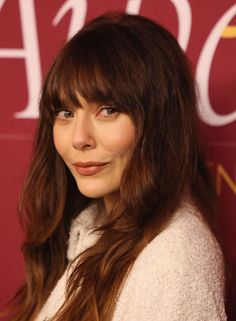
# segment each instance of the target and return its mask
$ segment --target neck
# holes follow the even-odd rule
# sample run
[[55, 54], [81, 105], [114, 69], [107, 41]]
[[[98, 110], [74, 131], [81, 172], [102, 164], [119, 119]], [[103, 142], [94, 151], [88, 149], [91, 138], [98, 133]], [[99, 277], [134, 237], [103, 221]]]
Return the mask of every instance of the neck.
[[104, 216], [105, 220], [110, 214], [111, 213], [114, 206], [115, 201], [117, 198], [117, 194], [111, 194], [99, 199], [98, 198], [97, 205], [98, 203], [98, 208], [99, 216], [100, 218]]
[[107, 216], [111, 213], [118, 196], [118, 193], [113, 193], [108, 195], [107, 195], [104, 197], [103, 198], [104, 209]]

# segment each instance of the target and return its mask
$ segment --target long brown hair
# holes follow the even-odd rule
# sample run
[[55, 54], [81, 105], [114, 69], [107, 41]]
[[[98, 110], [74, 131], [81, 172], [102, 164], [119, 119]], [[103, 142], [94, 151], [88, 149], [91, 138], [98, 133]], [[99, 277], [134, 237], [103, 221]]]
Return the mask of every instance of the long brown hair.
[[174, 37], [161, 26], [145, 17], [119, 13], [110, 13], [97, 18], [89, 23], [68, 42], [59, 54], [51, 68], [45, 81], [41, 97], [39, 123], [36, 135], [34, 157], [21, 197], [19, 210], [22, 224], [27, 235], [23, 246], [26, 271], [26, 282], [18, 292], [15, 298], [15, 315], [11, 320], [18, 321], [30, 321], [34, 319], [67, 266], [66, 252], [70, 220], [92, 201], [81, 194], [77, 187], [73, 178], [54, 147], [52, 130], [57, 109], [66, 106], [78, 106], [78, 93], [88, 101], [97, 102], [111, 102], [121, 111], [131, 116], [136, 129], [136, 140], [133, 155], [123, 174], [120, 189], [120, 196], [113, 209], [108, 222], [100, 228], [102, 233], [96, 244], [81, 254], [79, 262], [69, 280], [66, 302], [53, 320], [111, 321], [118, 294], [127, 274], [138, 255], [142, 250], [165, 226], [173, 213], [187, 194], [196, 204], [211, 226], [213, 219], [211, 215], [214, 211], [214, 192], [206, 165], [201, 156], [196, 130], [197, 119], [195, 85], [187, 60]]

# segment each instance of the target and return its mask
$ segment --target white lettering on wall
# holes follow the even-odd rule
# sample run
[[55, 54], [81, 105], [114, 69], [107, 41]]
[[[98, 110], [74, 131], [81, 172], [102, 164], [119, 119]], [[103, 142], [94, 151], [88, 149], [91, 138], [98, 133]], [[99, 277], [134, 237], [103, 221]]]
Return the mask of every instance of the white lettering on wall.
[[[21, 111], [14, 114], [16, 118], [38, 118], [38, 99], [41, 86], [41, 68], [37, 29], [34, 4], [34, 0], [19, 0], [20, 18], [22, 32], [23, 48], [4, 48], [0, 49], [0, 58], [4, 58], [25, 59], [26, 77], [28, 92], [28, 99], [27, 106]], [[224, 126], [236, 120], [236, 111], [226, 115], [221, 115], [215, 112], [210, 102], [209, 95], [209, 80], [212, 62], [219, 41], [225, 28], [236, 13], [236, 5], [233, 6], [227, 10], [213, 28], [202, 49], [196, 68], [196, 77], [198, 82], [200, 94], [200, 99], [199, 114], [203, 122], [212, 126]], [[66, 0], [59, 9], [52, 22], [54, 26], [58, 25], [68, 11], [72, 10], [70, 23], [67, 35], [68, 40], [84, 25], [87, 13], [87, 0]], [[192, 21], [192, 11], [188, 0], [170, 0], [175, 7], [179, 23], [178, 40], [181, 47], [186, 50], [188, 46], [191, 31]], [[138, 14], [141, 8], [142, 0], [127, 0], [126, 8], [126, 12]], [[0, 11], [6, 1], [0, 0]]]
[[209, 79], [211, 68], [212, 63], [216, 49], [216, 48], [221, 37], [224, 29], [230, 21], [235, 16], [236, 12], [236, 5], [234, 5], [229, 9], [228, 9], [216, 24], [207, 39], [200, 54], [196, 70], [196, 76], [200, 93], [200, 100], [199, 113], [202, 120], [207, 124], [213, 126], [221, 126], [226, 125], [236, 120], [236, 111], [233, 112], [227, 115], [221, 115], [215, 112], [212, 107], [209, 97]]
[[69, 39], [79, 30], [83, 27], [86, 18], [87, 12], [87, 0], [66, 0], [56, 15], [53, 20], [52, 23], [54, 26], [58, 25], [61, 20], [64, 16], [69, 10], [72, 10], [72, 12], [70, 24], [67, 36], [67, 39]]
[[127, 2], [125, 11], [128, 13], [133, 14], [139, 14], [140, 9], [142, 2], [142, 0], [128, 0]]
[[[191, 12], [191, 8], [189, 2], [186, 0], [171, 0], [176, 9], [179, 24], [178, 41], [181, 46], [185, 51], [187, 47], [189, 40], [191, 29], [192, 17]], [[127, 3], [126, 8], [126, 12], [129, 13], [135, 14], [139, 14], [140, 9], [142, 2], [142, 0], [128, 0]]]
[[1, 10], [4, 4], [5, 0], [0, 0], [0, 10]]
[[[26, 107], [23, 111], [15, 113], [16, 118], [38, 118], [38, 96], [40, 91], [41, 83], [41, 69], [38, 42], [36, 22], [35, 16], [34, 1], [32, 0], [19, 0], [20, 16], [21, 25], [22, 29], [23, 47], [22, 49], [16, 48], [8, 48], [0, 49], [0, 58], [21, 58], [25, 60], [26, 74], [27, 83], [28, 91], [28, 102]], [[3, 1], [1, 4], [3, 5]]]
[[192, 18], [191, 7], [188, 1], [186, 0], [171, 0], [176, 9], [177, 14], [178, 18], [179, 31], [178, 32], [178, 41], [183, 50], [186, 50], [188, 45], [191, 31], [192, 22]]

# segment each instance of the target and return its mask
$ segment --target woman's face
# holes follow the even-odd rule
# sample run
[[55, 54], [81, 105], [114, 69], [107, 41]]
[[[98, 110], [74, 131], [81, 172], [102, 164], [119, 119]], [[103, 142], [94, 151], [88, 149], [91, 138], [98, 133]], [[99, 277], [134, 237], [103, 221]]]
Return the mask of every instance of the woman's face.
[[73, 109], [66, 108], [58, 112], [55, 121], [53, 131], [55, 147], [74, 177], [81, 193], [90, 198], [104, 198], [105, 203], [112, 199], [119, 189], [122, 174], [133, 152], [135, 136], [135, 130], [133, 122], [129, 116], [118, 111], [115, 107], [88, 102], [79, 95], [81, 107]]

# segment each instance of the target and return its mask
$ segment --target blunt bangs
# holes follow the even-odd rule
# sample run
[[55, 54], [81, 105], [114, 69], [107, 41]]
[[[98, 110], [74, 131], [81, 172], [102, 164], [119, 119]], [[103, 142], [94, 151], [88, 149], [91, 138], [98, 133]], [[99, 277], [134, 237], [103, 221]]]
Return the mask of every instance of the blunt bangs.
[[142, 90], [137, 90], [137, 74], [141, 74], [137, 69], [137, 59], [141, 59], [133, 48], [129, 48], [128, 39], [124, 39], [124, 34], [122, 39], [117, 41], [117, 37], [113, 37], [114, 30], [106, 31], [98, 33], [94, 31], [90, 31], [79, 34], [68, 42], [56, 60], [49, 73], [45, 89], [46, 105], [52, 112], [67, 107], [73, 108], [80, 106], [78, 94], [88, 101], [91, 102], [112, 104], [118, 107], [121, 111], [130, 115], [133, 119], [137, 118], [141, 119], [138, 114], [142, 113], [142, 107], [140, 101], [140, 96], [133, 94], [139, 92], [142, 97]]

